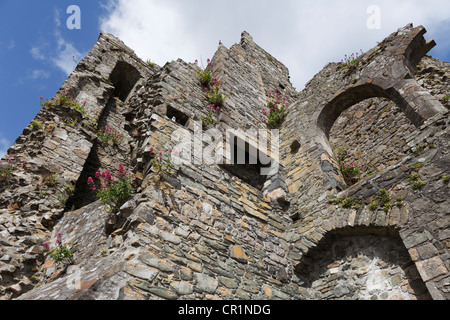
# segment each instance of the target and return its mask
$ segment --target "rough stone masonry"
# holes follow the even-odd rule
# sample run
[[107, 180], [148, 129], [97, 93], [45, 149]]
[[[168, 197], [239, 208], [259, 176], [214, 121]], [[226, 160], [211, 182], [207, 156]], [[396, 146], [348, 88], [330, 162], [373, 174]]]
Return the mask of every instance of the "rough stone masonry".
[[[122, 41], [109, 34], [101, 34], [96, 44], [50, 101], [42, 101], [43, 107], [31, 124], [23, 131], [2, 161], [2, 166], [11, 170], [0, 177], [0, 299], [40, 300], [93, 299], [310, 299], [446, 300], [450, 298], [450, 234], [449, 227], [450, 133], [449, 124], [450, 64], [425, 55], [436, 43], [424, 39], [425, 27], [408, 25], [399, 29], [349, 65], [329, 63], [298, 93], [290, 82], [288, 70], [282, 63], [258, 46], [247, 32], [243, 32], [239, 43], [227, 48], [221, 44], [211, 61], [211, 70], [229, 94], [215, 115], [217, 123], [201, 124], [210, 111], [208, 97], [197, 77], [198, 65], [178, 60], [160, 66], [142, 61]], [[177, 146], [174, 136], [194, 137], [201, 146], [207, 146], [213, 139], [200, 133], [209, 129], [223, 137], [231, 130], [245, 132], [267, 129], [261, 109], [267, 106], [268, 94], [279, 93], [289, 104], [283, 121], [279, 127], [279, 154], [271, 153], [238, 133], [232, 140], [222, 140], [232, 150], [239, 139], [248, 156], [244, 164], [207, 164], [196, 150], [184, 150], [193, 160], [176, 164], [174, 176], [161, 177], [151, 165], [157, 151], [166, 162]], [[112, 216], [87, 186], [88, 178], [103, 170], [116, 171], [119, 163], [133, 175], [138, 191]], [[54, 243], [58, 233], [75, 245], [73, 260], [57, 264], [45, 252], [42, 242]], [[337, 148], [346, 148], [349, 159], [361, 166], [358, 175], [349, 180], [341, 170], [336, 152]], [[279, 169], [267, 175], [259, 175], [262, 157], [271, 158]], [[112, 128], [120, 134], [120, 143], [102, 140], [100, 128]], [[249, 161], [251, 150], [256, 150], [256, 162]]]

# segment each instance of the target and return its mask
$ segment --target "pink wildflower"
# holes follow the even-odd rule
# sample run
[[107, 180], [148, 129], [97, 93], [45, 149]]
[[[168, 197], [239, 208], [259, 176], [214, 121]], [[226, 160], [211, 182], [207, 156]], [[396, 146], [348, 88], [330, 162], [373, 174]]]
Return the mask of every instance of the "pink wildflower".
[[120, 177], [124, 177], [126, 176], [126, 172], [122, 164], [119, 164], [118, 169], [118, 176]]
[[59, 244], [61, 242], [62, 238], [62, 234], [60, 231], [57, 235], [56, 244]]
[[49, 251], [50, 250], [49, 243], [47, 242], [43, 242], [42, 245], [45, 249], [45, 251]]
[[105, 172], [105, 175], [108, 182], [111, 181], [112, 181], [112, 177], [110, 172], [108, 168]]

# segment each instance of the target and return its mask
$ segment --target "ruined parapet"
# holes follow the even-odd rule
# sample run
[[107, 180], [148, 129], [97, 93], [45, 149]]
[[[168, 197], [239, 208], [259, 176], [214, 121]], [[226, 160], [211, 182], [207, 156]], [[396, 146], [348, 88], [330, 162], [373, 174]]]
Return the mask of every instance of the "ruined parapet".
[[[231, 126], [244, 132], [252, 126], [259, 128], [264, 127], [263, 116], [260, 110], [265, 105], [267, 92], [278, 89], [281, 80], [288, 87], [287, 69], [279, 63], [267, 58], [267, 54], [253, 43], [245, 43], [249, 47], [245, 50], [238, 45], [229, 50], [222, 46], [213, 60], [213, 68], [221, 76], [225, 86], [236, 88], [225, 100], [215, 126], [203, 128], [200, 119], [207, 114], [209, 101], [197, 79], [197, 66], [179, 60], [168, 63], [143, 79], [142, 86], [132, 92], [124, 102], [126, 110], [124, 122], [125, 128], [132, 134], [130, 166], [138, 179], [138, 193], [127, 205], [128, 218], [121, 230], [110, 235], [110, 240], [85, 240], [95, 233], [84, 230], [100, 226], [101, 214], [89, 215], [86, 210], [102, 211], [101, 208], [89, 206], [74, 212], [67, 212], [55, 228], [53, 238], [59, 232], [64, 233], [66, 239], [78, 242], [76, 265], [80, 267], [93, 263], [90, 249], [85, 252], [82, 243], [95, 243], [98, 250], [105, 250], [106, 256], [101, 265], [118, 271], [124, 279], [132, 280], [143, 266], [142, 262], [133, 261], [133, 266], [119, 258], [111, 259], [109, 254], [123, 252], [131, 237], [139, 249], [135, 254], [136, 258], [149, 253], [142, 245], [149, 241], [145, 236], [160, 236], [176, 245], [183, 239], [185, 246], [181, 248], [180, 255], [190, 255], [198, 236], [211, 235], [206, 238], [207, 248], [218, 249], [220, 258], [231, 251], [239, 263], [233, 268], [239, 269], [241, 264], [251, 263], [253, 268], [258, 259], [253, 258], [251, 246], [258, 245], [252, 230], [261, 223], [268, 224], [263, 234], [273, 234], [274, 238], [264, 236], [268, 246], [273, 247], [279, 244], [282, 231], [289, 225], [289, 218], [283, 216], [281, 207], [263, 194], [264, 185], [259, 182], [240, 181], [252, 177], [250, 173], [241, 169], [238, 176], [223, 169], [218, 163], [203, 163], [203, 156], [196, 154], [187, 162], [176, 167], [177, 174], [166, 183], [161, 182], [161, 190], [153, 185], [155, 180], [151, 162], [157, 152], [162, 152], [167, 160], [169, 149], [175, 150], [178, 142], [172, 136], [175, 131], [181, 131], [196, 139], [197, 130], [214, 129], [224, 133]], [[137, 238], [130, 236], [139, 230], [154, 229], [155, 222], [160, 227], [170, 212], [179, 227], [176, 236], [171, 236], [172, 226], [168, 232], [146, 235], [145, 233]], [[283, 274], [287, 265], [286, 253], [279, 251], [280, 258], [272, 261], [266, 259], [270, 267], [265, 276]], [[84, 169], [78, 180], [81, 187], [86, 186], [87, 172], [92, 175], [101, 157], [97, 160], [96, 153], [91, 153]], [[76, 287], [64, 292], [57, 281], [49, 285], [54, 296], [65, 298], [75, 298]], [[202, 273], [198, 258], [193, 257], [182, 263], [199, 267], [191, 269], [200, 273], [194, 277], [207, 277]], [[53, 266], [45, 265], [42, 271], [44, 276], [41, 283], [48, 283], [52, 278]], [[103, 284], [104, 276], [97, 273], [90, 275], [85, 272], [83, 282], [91, 283], [92, 277]], [[253, 66], [249, 63], [255, 59], [256, 47], [264, 57], [259, 66]], [[214, 221], [220, 211], [227, 212], [224, 222]], [[226, 225], [230, 236], [225, 239], [219, 233]], [[166, 205], [168, 193], [175, 208], [167, 210]], [[104, 77], [106, 67], [101, 64], [95, 67]], [[278, 74], [271, 75], [275, 66], [286, 79], [280, 79]], [[97, 44], [102, 51], [108, 48], [109, 42]], [[238, 84], [229, 84], [234, 79], [238, 79]], [[237, 231], [243, 226], [247, 226], [244, 232]], [[247, 293], [243, 290], [240, 297], [245, 298]], [[31, 293], [22, 297], [38, 297]], [[102, 245], [111, 250], [99, 249]], [[276, 265], [283, 261], [282, 268]], [[138, 284], [133, 281], [132, 289]], [[252, 173], [259, 176], [259, 170]], [[84, 226], [82, 229], [70, 226]], [[114, 91], [111, 85], [108, 92]], [[291, 94], [296, 95], [290, 86]], [[235, 112], [239, 108], [239, 117]], [[186, 196], [194, 192], [195, 196]], [[246, 239], [246, 244], [239, 238]], [[211, 241], [218, 242], [214, 246]], [[83, 241], [77, 239], [83, 237]]]
[[[5, 240], [4, 254], [10, 258], [6, 262], [13, 265], [3, 277], [2, 294], [7, 296], [20, 294], [33, 287], [28, 278], [37, 271], [36, 266], [43, 260], [42, 242], [48, 239], [57, 220], [68, 210], [81, 207], [96, 199], [88, 191], [86, 180], [89, 175], [94, 176], [96, 171], [102, 169], [117, 170], [117, 161], [128, 167], [130, 163], [128, 146], [121, 143], [114, 144], [105, 142], [98, 138], [100, 130], [108, 125], [121, 135], [120, 141], [130, 141], [130, 134], [125, 130], [124, 105], [127, 97], [140, 85], [139, 81], [151, 75], [158, 67], [151, 68], [135, 56], [133, 52], [114, 36], [102, 33], [91, 51], [80, 63], [53, 98], [47, 99], [41, 98], [42, 108], [31, 123], [8, 151], [9, 157], [14, 158], [11, 176], [0, 187], [0, 211], [4, 219], [2, 223], [2, 236]], [[13, 253], [16, 246], [25, 252], [30, 252], [25, 256]], [[16, 225], [22, 230], [18, 233]]]
[[[425, 31], [422, 26], [413, 29], [412, 26], [407, 26], [393, 34], [361, 57], [357, 66], [340, 68], [338, 64], [330, 64], [320, 72], [321, 79], [314, 79], [307, 88], [313, 90], [311, 94], [306, 91], [291, 111], [286, 122], [285, 130], [292, 141], [298, 137], [299, 143], [303, 146], [310, 145], [325, 150], [317, 152], [315, 162], [324, 166], [324, 162], [333, 163], [324, 159], [333, 157], [333, 153], [327, 140], [331, 128], [338, 117], [344, 110], [368, 98], [377, 97], [387, 98], [395, 102], [417, 128], [426, 120], [436, 115], [448, 111], [445, 107], [418, 84], [413, 78], [413, 70], [409, 70], [412, 63], [409, 59], [413, 53], [405, 54], [415, 48], [419, 51], [418, 55], [422, 56], [432, 47], [422, 38]], [[342, 180], [330, 174], [325, 174], [326, 185], [343, 187]], [[306, 120], [297, 125], [298, 130], [291, 130], [290, 122], [297, 123], [299, 116]], [[421, 47], [417, 49], [418, 43], [422, 43]], [[418, 59], [414, 54], [414, 62]]]
[[[287, 185], [290, 191], [292, 215], [297, 221], [297, 227], [290, 231], [298, 230], [295, 252], [305, 256], [297, 267], [300, 271], [307, 257], [316, 254], [316, 246], [329, 241], [328, 235], [337, 232], [343, 235], [389, 235], [401, 240], [407, 249], [433, 299], [446, 299], [447, 260], [448, 252], [443, 235], [448, 226], [443, 215], [442, 207], [441, 198], [426, 195], [429, 211], [421, 206], [417, 194], [424, 185], [425, 194], [443, 194], [448, 188], [442, 184], [442, 177], [446, 175], [447, 152], [437, 151], [446, 149], [445, 145], [448, 109], [434, 96], [424, 89], [415, 78], [416, 65], [435, 42], [423, 40], [424, 27], [414, 28], [410, 25], [399, 30], [361, 57], [357, 65], [342, 68], [336, 64], [329, 64], [310, 82], [295, 107], [291, 109], [284, 127], [286, 147], [293, 141], [297, 141], [299, 148], [287, 157]], [[359, 145], [357, 141], [368, 141], [362, 135], [368, 135], [376, 129], [376, 121], [368, 123], [362, 121], [391, 115], [393, 105], [407, 117], [403, 129], [390, 126], [390, 136], [403, 135], [400, 145], [402, 149], [395, 161], [380, 165], [351, 187], [344, 179], [335, 150], [345, 144], [356, 160], [362, 157], [362, 153], [370, 151]], [[366, 133], [346, 132], [347, 136], [341, 137], [333, 136], [333, 142], [342, 144], [332, 146], [329, 141], [329, 133], [336, 120], [344, 110], [354, 105], [359, 106], [357, 118], [355, 110], [347, 124], [354, 123], [351, 127]], [[378, 114], [371, 112], [372, 118], [364, 118], [365, 108], [376, 108], [381, 104]], [[416, 253], [426, 247], [432, 251], [420, 256]], [[417, 240], [426, 234], [429, 240]], [[385, 196], [386, 204], [381, 199], [380, 192]], [[379, 146], [380, 153], [388, 148]], [[388, 145], [392, 140], [388, 139], [383, 143]], [[370, 124], [372, 131], [365, 132]], [[351, 134], [355, 140], [347, 140]], [[330, 242], [328, 248], [337, 245]], [[305, 224], [310, 226], [305, 231]], [[389, 130], [385, 129], [387, 138]]]

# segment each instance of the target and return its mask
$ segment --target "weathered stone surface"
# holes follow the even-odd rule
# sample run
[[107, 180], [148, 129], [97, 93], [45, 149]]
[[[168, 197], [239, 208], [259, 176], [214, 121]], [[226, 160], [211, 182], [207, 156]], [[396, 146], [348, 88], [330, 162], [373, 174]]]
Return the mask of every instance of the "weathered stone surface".
[[242, 263], [247, 263], [248, 261], [248, 257], [240, 246], [234, 245], [236, 246], [231, 246], [229, 252], [230, 250], [230, 257]]
[[151, 287], [147, 285], [146, 285], [142, 288], [146, 288], [144, 290], [160, 298], [167, 300], [176, 300], [178, 297], [178, 295], [172, 291], [164, 288], [158, 287]]
[[193, 293], [193, 285], [188, 282], [184, 281], [180, 282], [178, 282], [171, 284], [171, 287], [180, 295], [188, 295]]
[[423, 280], [426, 281], [447, 273], [447, 269], [440, 258], [439, 257], [435, 257], [430, 259], [418, 262], [417, 265], [418, 270], [421, 275]]
[[158, 270], [154, 269], [155, 268], [150, 268], [142, 264], [133, 262], [130, 262], [125, 265], [125, 267], [124, 271], [132, 275], [145, 280], [152, 281], [158, 274]]
[[[229, 48], [220, 45], [212, 60], [212, 72], [230, 93], [216, 115], [217, 124], [208, 127], [225, 136], [227, 129], [238, 128], [246, 132], [266, 128], [261, 109], [266, 106], [269, 92], [278, 92], [290, 103], [280, 127], [279, 153], [260, 150], [260, 157], [267, 154], [278, 159], [278, 172], [261, 176], [259, 164], [211, 165], [203, 161], [205, 154], [194, 142], [210, 143], [199, 119], [209, 114], [209, 102], [203, 86], [198, 82], [198, 66], [178, 59], [162, 66], [149, 66], [113, 35], [102, 34], [92, 50], [63, 85], [73, 98], [86, 102], [89, 115], [64, 104], [42, 109], [36, 119], [47, 119], [44, 130], [26, 129], [8, 152], [15, 156], [14, 173], [0, 189], [0, 295], [2, 299], [400, 299], [448, 299], [449, 231], [448, 208], [449, 144], [449, 107], [444, 98], [450, 85], [450, 64], [424, 56], [434, 43], [424, 40], [425, 28], [408, 25], [395, 32], [366, 53], [354, 67], [342, 67], [335, 63], [328, 64], [299, 93], [292, 87], [286, 67], [256, 44], [248, 33], [244, 32], [239, 43]], [[115, 215], [110, 215], [87, 186], [87, 178], [97, 171], [108, 169], [115, 174], [120, 163], [136, 177], [136, 192]], [[59, 231], [64, 241], [76, 243], [72, 266], [54, 264], [41, 247], [43, 241], [54, 244]], [[172, 154], [184, 154], [191, 158], [175, 165], [173, 177], [156, 174], [151, 164], [157, 152], [162, 152], [163, 163]], [[355, 180], [342, 175], [335, 151], [339, 146], [349, 150], [349, 158], [362, 166]], [[114, 126], [123, 131], [124, 143], [119, 145], [99, 139], [95, 124]], [[182, 149], [174, 136], [192, 138], [192, 144]], [[43, 179], [56, 172], [56, 183]]]
[[215, 279], [203, 274], [196, 274], [195, 277], [196, 282], [196, 287], [201, 291], [203, 291], [211, 294], [215, 292], [218, 286], [218, 280]]

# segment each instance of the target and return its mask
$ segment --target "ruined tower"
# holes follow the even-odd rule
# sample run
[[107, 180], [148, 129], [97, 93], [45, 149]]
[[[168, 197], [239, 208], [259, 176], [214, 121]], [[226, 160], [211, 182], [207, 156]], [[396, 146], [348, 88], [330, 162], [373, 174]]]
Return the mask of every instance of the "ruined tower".
[[[2, 162], [11, 169], [0, 177], [0, 295], [5, 299], [419, 299], [449, 299], [449, 188], [450, 172], [448, 103], [450, 64], [425, 56], [436, 43], [424, 39], [425, 27], [408, 25], [398, 30], [369, 51], [345, 63], [329, 63], [298, 93], [290, 82], [288, 68], [257, 45], [246, 31], [242, 33], [240, 43], [227, 48], [220, 43], [209, 67], [226, 99], [212, 103], [198, 78], [199, 66], [178, 59], [160, 66], [142, 61], [119, 38], [103, 33], [89, 54], [83, 59], [53, 99], [42, 101], [43, 108], [14, 144]], [[136, 192], [114, 212], [98, 201], [87, 180], [105, 169], [115, 174], [120, 163], [132, 177]], [[264, 112], [269, 94], [283, 97], [288, 106], [276, 130], [268, 130]], [[63, 242], [74, 244], [73, 258], [58, 264], [47, 254], [42, 242], [54, 243], [62, 235]], [[219, 146], [224, 152], [217, 163], [208, 162], [208, 146]], [[160, 174], [154, 160], [165, 165], [174, 162], [170, 174]], [[267, 144], [260, 144], [261, 136], [249, 134], [268, 131]], [[345, 166], [359, 169], [349, 178]], [[239, 150], [244, 156], [242, 161], [235, 162]], [[173, 162], [175, 152], [183, 161]]]

